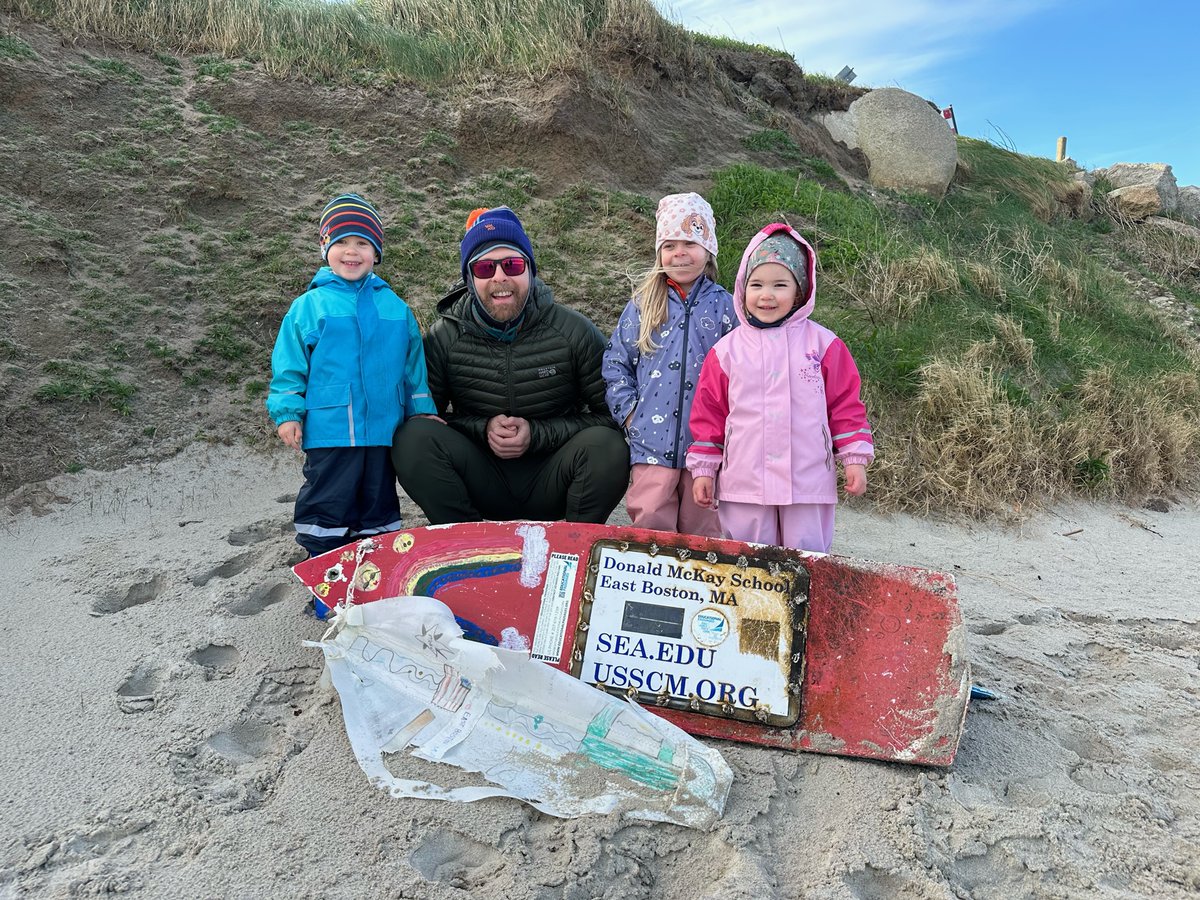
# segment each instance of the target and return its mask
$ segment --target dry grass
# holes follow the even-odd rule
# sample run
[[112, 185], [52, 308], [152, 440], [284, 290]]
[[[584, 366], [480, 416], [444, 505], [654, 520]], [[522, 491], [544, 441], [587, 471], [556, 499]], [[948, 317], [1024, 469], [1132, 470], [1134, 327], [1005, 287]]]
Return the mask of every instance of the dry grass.
[[889, 324], [908, 319], [933, 298], [951, 296], [960, 289], [960, 280], [954, 263], [938, 249], [924, 245], [909, 255], [892, 256], [894, 246], [890, 243], [873, 252], [858, 251], [859, 261], [849, 276], [837, 280], [838, 286], [861, 305], [875, 324]]
[[1064, 489], [1059, 466], [1046, 440], [1047, 426], [1034, 411], [1011, 403], [999, 380], [989, 368], [970, 358], [932, 361], [921, 370], [921, 390], [914, 407], [915, 421], [881, 432], [909, 434], [904, 447], [897, 447], [884, 440], [873, 492], [880, 506], [926, 513], [953, 509], [971, 516], [1013, 518], [1050, 501]]
[[964, 266], [968, 278], [982, 297], [993, 300], [1001, 301], [1007, 298], [1002, 277], [996, 266], [993, 262], [974, 259], [964, 260]]
[[1054, 301], [1073, 311], [1083, 313], [1088, 311], [1090, 300], [1083, 274], [1079, 268], [1065, 265], [1056, 258], [1046, 257], [1039, 261], [1038, 280], [1046, 285], [1052, 293]]
[[588, 56], [617, 46], [648, 56], [670, 58], [689, 71], [695, 62], [695, 43], [689, 32], [665, 20], [648, 0], [534, 0], [516, 5], [490, 0], [348, 0], [342, 3], [317, 0], [2, 0], [3, 6], [80, 35], [100, 35], [124, 41], [140, 48], [192, 53], [206, 52], [261, 61], [268, 73], [344, 79], [358, 74], [370, 80], [405, 78], [428, 84], [493, 72], [516, 72], [535, 78], [566, 69], [576, 70]]
[[980, 249], [979, 259], [987, 261], [1011, 287], [1017, 293], [1029, 296], [1037, 292], [1053, 258], [1053, 245], [1048, 241], [1036, 239], [1028, 227], [1019, 227], [1003, 234], [999, 229], [991, 228]]
[[[1200, 487], [1200, 380], [1194, 372], [1171, 373], [1149, 381], [1118, 377], [1110, 368], [1097, 368], [1079, 385], [1073, 406], [1065, 417], [1050, 405], [1013, 403], [988, 360], [1007, 349], [999, 341], [973, 347], [959, 360], [936, 360], [923, 368], [914, 422], [888, 422], [886, 415], [878, 422], [879, 456], [872, 472], [872, 494], [881, 509], [925, 513], [952, 510], [969, 516], [1017, 519], [1072, 492], [1133, 502], [1152, 496], [1187, 494]], [[1020, 353], [1019, 329], [1009, 329], [1009, 340]]]
[[1192, 282], [1200, 289], [1200, 236], [1173, 230], [1163, 227], [1127, 226], [1122, 230], [1121, 239], [1122, 245], [1131, 252], [1156, 276], [1173, 281]]
[[[1064, 424], [1061, 437], [1063, 477], [1096, 493], [1132, 501], [1154, 494], [1194, 490], [1200, 478], [1200, 382], [1194, 372], [1168, 373], [1149, 383], [1118, 378], [1110, 369], [1102, 368], [1091, 373], [1078, 388], [1078, 406]], [[1087, 474], [1100, 470], [1104, 475], [1088, 484]]]
[[1000, 359], [1031, 374], [1034, 368], [1035, 352], [1035, 342], [1025, 335], [1021, 322], [1007, 315], [995, 314], [992, 320], [996, 335], [994, 342]]

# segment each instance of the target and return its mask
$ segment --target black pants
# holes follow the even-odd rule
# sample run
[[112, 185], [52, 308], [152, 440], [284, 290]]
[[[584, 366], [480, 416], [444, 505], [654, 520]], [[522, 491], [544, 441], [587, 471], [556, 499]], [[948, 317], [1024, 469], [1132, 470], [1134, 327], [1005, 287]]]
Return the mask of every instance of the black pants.
[[396, 530], [402, 526], [396, 490], [396, 480], [388, 446], [361, 447], [314, 448], [307, 451], [303, 472], [305, 480], [297, 496], [294, 517], [298, 543], [313, 556], [335, 549], [362, 536]]
[[392, 449], [392, 460], [403, 490], [420, 506], [432, 524], [487, 520], [535, 519], [604, 523], [624, 494], [628, 482], [629, 450], [620, 431], [600, 425], [583, 429], [556, 451], [503, 460], [451, 427], [428, 419], [412, 418], [397, 430]]

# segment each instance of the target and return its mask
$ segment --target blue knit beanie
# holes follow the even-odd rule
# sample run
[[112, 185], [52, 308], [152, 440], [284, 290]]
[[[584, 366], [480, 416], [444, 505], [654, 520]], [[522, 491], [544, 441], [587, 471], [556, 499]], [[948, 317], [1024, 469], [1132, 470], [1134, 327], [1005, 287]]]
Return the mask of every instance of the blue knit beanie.
[[517, 250], [528, 262], [532, 278], [537, 272], [531, 243], [517, 216], [510, 208], [501, 206], [487, 211], [479, 215], [467, 230], [461, 242], [461, 269], [464, 282], [470, 284], [469, 263], [495, 245], [508, 246]]
[[326, 259], [328, 248], [337, 241], [350, 236], [358, 236], [368, 240], [374, 247], [381, 261], [383, 257], [383, 228], [380, 218], [372, 205], [359, 195], [353, 193], [340, 195], [331, 200], [324, 208], [320, 222], [321, 258]]

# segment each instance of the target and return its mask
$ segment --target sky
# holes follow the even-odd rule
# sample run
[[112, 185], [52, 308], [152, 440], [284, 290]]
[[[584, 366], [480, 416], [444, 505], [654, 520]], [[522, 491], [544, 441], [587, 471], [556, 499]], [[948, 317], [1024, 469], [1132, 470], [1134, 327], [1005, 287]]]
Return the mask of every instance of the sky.
[[654, 0], [666, 17], [692, 30], [788, 50], [805, 71], [833, 76], [848, 64], [856, 73], [855, 86], [901, 88], [953, 109], [960, 134], [983, 139], [1025, 154], [1054, 158], [1058, 137], [1067, 137], [1067, 155], [1089, 170], [1121, 162], [1170, 163], [1179, 185], [1200, 185], [1200, 3], [1195, 0], [1091, 0], [858, 0], [846, 4], [820, 0], [788, 0], [768, 3], [738, 0]]

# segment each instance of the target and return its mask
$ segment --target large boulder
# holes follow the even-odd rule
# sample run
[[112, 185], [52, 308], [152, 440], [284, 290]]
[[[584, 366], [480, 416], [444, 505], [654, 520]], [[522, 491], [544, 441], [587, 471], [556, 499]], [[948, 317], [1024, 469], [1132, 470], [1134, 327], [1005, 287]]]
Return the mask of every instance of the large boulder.
[[1107, 196], [1113, 202], [1120, 213], [1129, 219], [1140, 221], [1152, 216], [1158, 216], [1165, 212], [1159, 192], [1153, 184], [1134, 184], [1110, 191]]
[[1196, 224], [1200, 224], [1200, 187], [1190, 185], [1179, 188], [1177, 213]]
[[939, 197], [944, 194], [955, 172], [958, 157], [955, 136], [941, 115], [925, 100], [914, 94], [895, 88], [872, 90], [854, 102], [845, 113], [830, 113], [820, 118], [831, 136], [851, 149], [861, 149], [868, 160], [868, 178], [874, 186], [905, 192], [917, 192]]
[[1200, 245], [1200, 228], [1175, 220], [1162, 217], [1152, 216], [1148, 218], [1144, 224], [1179, 234]]
[[1162, 211], [1167, 213], [1174, 212], [1178, 206], [1179, 192], [1178, 186], [1170, 165], [1159, 163], [1118, 163], [1110, 167], [1096, 170], [1096, 175], [1107, 179], [1114, 189], [1118, 189], [1143, 185], [1151, 185], [1158, 192]]

